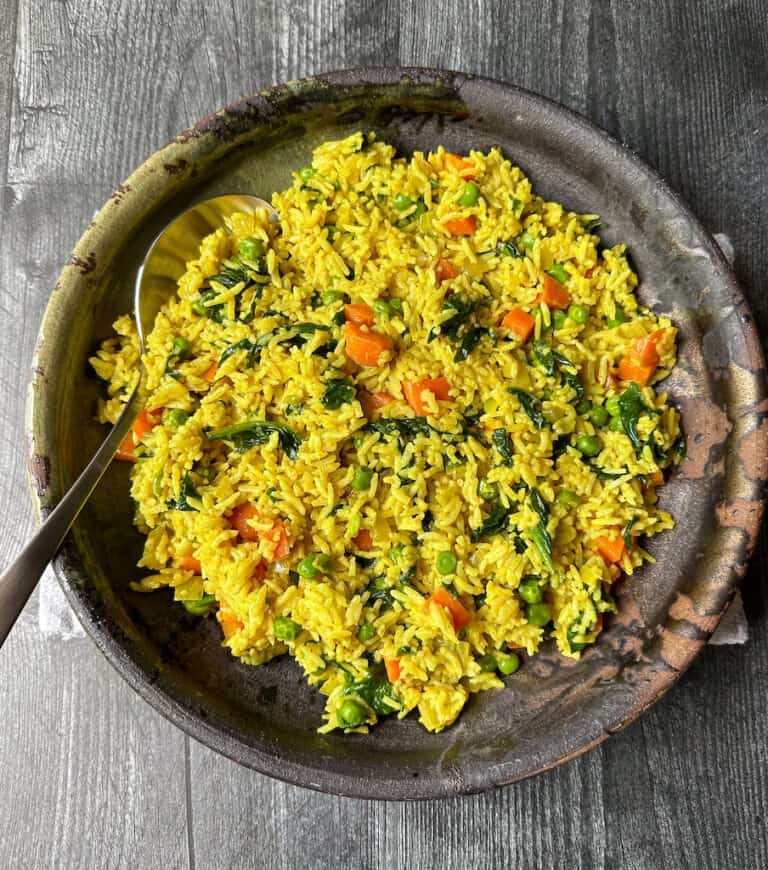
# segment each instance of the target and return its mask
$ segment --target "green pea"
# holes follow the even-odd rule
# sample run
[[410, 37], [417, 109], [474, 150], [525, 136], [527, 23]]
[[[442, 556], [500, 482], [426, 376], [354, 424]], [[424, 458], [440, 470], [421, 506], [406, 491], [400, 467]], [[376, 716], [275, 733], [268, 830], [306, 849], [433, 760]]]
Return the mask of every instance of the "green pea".
[[315, 171], [313, 167], [308, 165], [301, 168], [298, 173], [301, 180], [305, 182], [309, 181], [315, 174]]
[[297, 570], [300, 576], [306, 579], [312, 579], [319, 573], [319, 569], [315, 566], [315, 556], [311, 555], [301, 560], [297, 568]]
[[552, 616], [550, 606], [542, 602], [528, 604], [525, 609], [526, 620], [531, 624], [538, 627], [543, 627], [551, 621]]
[[184, 424], [189, 417], [188, 413], [181, 409], [169, 409], [166, 419], [166, 423], [173, 428], [178, 428]]
[[608, 411], [603, 405], [594, 405], [589, 415], [589, 419], [595, 426], [600, 427], [604, 426], [608, 421], [610, 416]]
[[576, 412], [579, 416], [586, 414], [591, 410], [592, 406], [591, 402], [587, 400], [582, 400], [576, 407]]
[[373, 303], [373, 309], [376, 315], [385, 317], [389, 317], [391, 315], [392, 311], [390, 304], [385, 300], [378, 300]]
[[518, 591], [520, 596], [527, 604], [535, 604], [542, 601], [543, 594], [537, 577], [527, 577], [519, 584]]
[[492, 654], [487, 654], [478, 659], [478, 664], [483, 672], [495, 672], [498, 667], [498, 662], [496, 656]]
[[578, 324], [583, 325], [587, 322], [589, 315], [588, 309], [584, 306], [573, 304], [568, 308], [568, 317]]
[[480, 195], [480, 188], [475, 182], [471, 181], [466, 183], [458, 200], [460, 205], [464, 207], [471, 207], [475, 205]]
[[568, 272], [561, 263], [555, 263], [547, 272], [550, 276], [560, 283], [566, 283], [570, 277]]
[[498, 654], [498, 669], [505, 676], [514, 674], [519, 669], [520, 661], [518, 654], [513, 653], [507, 654]]
[[436, 565], [438, 573], [442, 575], [450, 575], [455, 573], [458, 565], [458, 560], [456, 556], [452, 551], [447, 550], [442, 552], [437, 556]]
[[393, 198], [393, 207], [399, 211], [404, 211], [413, 205], [413, 200], [405, 194], [399, 193]]
[[612, 417], [610, 421], [609, 427], [610, 431], [617, 432], [624, 432], [624, 427], [622, 421], [620, 417]]
[[524, 251], [528, 251], [534, 247], [536, 239], [532, 234], [525, 230], [520, 236], [518, 240], [518, 248]]
[[265, 245], [261, 240], [254, 238], [247, 238], [240, 241], [238, 248], [241, 256], [247, 260], [254, 261], [263, 256], [265, 252]]
[[562, 310], [556, 309], [552, 315], [552, 322], [555, 330], [562, 329], [566, 322], [567, 318], [566, 314]]
[[388, 302], [390, 308], [399, 314], [403, 314], [403, 302], [400, 298], [396, 297], [391, 297]]
[[290, 618], [281, 616], [276, 618], [274, 622], [274, 631], [276, 639], [285, 642], [295, 640], [300, 630], [300, 626]]
[[535, 306], [530, 309], [530, 315], [535, 319], [540, 318], [542, 313], [540, 307]]
[[610, 328], [614, 328], [628, 321], [629, 318], [621, 307], [616, 306], [615, 313], [613, 318], [607, 318], [607, 326]]
[[583, 454], [588, 457], [594, 457], [601, 451], [601, 444], [599, 438], [595, 436], [582, 435], [577, 438], [575, 447]]
[[316, 555], [314, 560], [314, 564], [318, 571], [326, 575], [332, 573], [333, 567], [333, 561], [330, 555], [325, 553], [321, 553]]
[[185, 609], [191, 614], [197, 616], [203, 616], [210, 612], [212, 606], [216, 600], [215, 596], [211, 595], [205, 595], [201, 598], [196, 600], [186, 601], [182, 602]]
[[321, 301], [323, 305], [327, 306], [339, 301], [343, 299], [343, 295], [341, 292], [333, 290], [327, 290], [322, 293], [321, 297]]
[[192, 348], [192, 343], [182, 337], [178, 337], [173, 340], [170, 355], [180, 360], [186, 359], [190, 355]]
[[479, 484], [478, 489], [478, 493], [483, 500], [492, 500], [496, 498], [498, 494], [498, 484], [486, 480], [482, 480]]
[[557, 501], [562, 505], [567, 507], [574, 506], [580, 501], [576, 493], [568, 490], [561, 490], [557, 496]]
[[343, 728], [354, 728], [359, 727], [365, 723], [367, 718], [365, 710], [361, 704], [353, 699], [349, 698], [344, 700], [337, 710], [336, 716], [338, 724]]
[[373, 471], [366, 467], [361, 467], [357, 469], [352, 482], [352, 488], [358, 491], [363, 491], [369, 489], [373, 475]]
[[606, 409], [611, 417], [618, 417], [621, 413], [619, 400], [619, 396], [611, 396], [605, 401], [604, 405]]
[[374, 627], [371, 623], [365, 622], [360, 628], [358, 634], [358, 639], [364, 643], [372, 639], [375, 635], [375, 631]]

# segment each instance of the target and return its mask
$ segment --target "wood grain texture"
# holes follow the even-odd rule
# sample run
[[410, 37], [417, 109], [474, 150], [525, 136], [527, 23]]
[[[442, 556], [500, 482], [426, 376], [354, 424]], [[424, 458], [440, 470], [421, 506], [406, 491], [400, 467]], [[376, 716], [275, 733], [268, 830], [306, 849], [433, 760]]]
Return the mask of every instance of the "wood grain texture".
[[[0, 400], [0, 504], [14, 507], [0, 517], [0, 564], [7, 563], [33, 529], [25, 482], [22, 424], [25, 391], [37, 327], [58, 270], [89, 217], [121, 179], [173, 134], [228, 101], [270, 84], [333, 68], [398, 63], [457, 68], [507, 80], [550, 96], [587, 115], [646, 158], [687, 198], [710, 230], [726, 232], [734, 241], [737, 269], [764, 337], [768, 335], [768, 300], [763, 286], [768, 265], [768, 17], [763, 0], [660, 0], [652, 5], [620, 0], [450, 0], [427, 4], [398, 0], [162, 0], [128, 3], [88, 0], [30, 3], [0, 0]], [[767, 553], [765, 534], [744, 587], [752, 639], [746, 647], [708, 649], [676, 688], [637, 723], [581, 760], [517, 786], [453, 801], [393, 805], [318, 795], [256, 775], [189, 741], [134, 696], [87, 641], [40, 636], [33, 599], [0, 658], [0, 694], [6, 719], [0, 735], [0, 867], [55, 867], [494, 868], [746, 868], [767, 866], [768, 624], [764, 579]]]

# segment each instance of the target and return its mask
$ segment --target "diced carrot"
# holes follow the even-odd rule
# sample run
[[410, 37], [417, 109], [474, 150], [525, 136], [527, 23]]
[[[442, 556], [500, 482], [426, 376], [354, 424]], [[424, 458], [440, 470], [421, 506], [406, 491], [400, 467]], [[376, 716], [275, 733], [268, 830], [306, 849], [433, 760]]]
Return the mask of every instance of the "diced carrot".
[[437, 264], [436, 272], [436, 276], [439, 282], [450, 280], [458, 276], [459, 270], [454, 265], [444, 258], [440, 258]]
[[218, 362], [214, 362], [202, 375], [203, 379], [210, 383], [212, 383], [215, 379], [218, 366]]
[[633, 362], [639, 363], [645, 365], [657, 366], [659, 361], [659, 355], [656, 346], [656, 339], [652, 336], [646, 336], [635, 341], [629, 348], [626, 355], [631, 358]]
[[360, 551], [369, 551], [373, 549], [373, 540], [370, 531], [367, 529], [361, 529], [356, 536], [352, 538], [352, 542], [356, 549]]
[[474, 172], [475, 168], [473, 162], [469, 159], [450, 152], [445, 152], [444, 157], [444, 163], [445, 167], [461, 174], [464, 179], [471, 180], [475, 176], [467, 173]]
[[622, 380], [627, 381], [633, 381], [643, 385], [647, 385], [656, 369], [656, 365], [645, 365], [635, 362], [629, 357], [624, 357], [621, 361], [617, 370], [618, 377]]
[[135, 443], [138, 444], [142, 440], [144, 436], [152, 430], [156, 424], [146, 409], [140, 412], [135, 421], [132, 428]]
[[624, 555], [626, 550], [625, 542], [621, 534], [617, 534], [614, 536], [602, 536], [596, 540], [596, 546], [598, 550], [608, 564], [614, 564], [620, 562]]
[[459, 631], [463, 627], [467, 625], [471, 620], [471, 615], [463, 605], [463, 604], [451, 595], [445, 587], [441, 587], [429, 597], [425, 603], [426, 609], [433, 603], [437, 604], [444, 607], [450, 612], [452, 619], [455, 631]]
[[[135, 449], [145, 436], [157, 425], [157, 421], [153, 418], [147, 410], [143, 409], [139, 414], [133, 424], [131, 430], [121, 443], [115, 455], [117, 459], [127, 461], [136, 462], [137, 458], [135, 453]], [[159, 411], [163, 409], [156, 409]]]
[[650, 482], [656, 487], [662, 486], [665, 482], [664, 473], [660, 470], [651, 473], [649, 477]]
[[384, 660], [387, 676], [390, 683], [397, 681], [400, 678], [401, 670], [400, 662], [398, 658], [386, 658], [385, 656]]
[[277, 520], [269, 530], [260, 533], [260, 537], [275, 543], [275, 548], [273, 552], [273, 559], [277, 560], [283, 558], [288, 555], [290, 551], [290, 547], [286, 530], [282, 520]]
[[365, 414], [368, 418], [377, 410], [394, 401], [394, 397], [385, 392], [375, 393], [370, 393], [360, 390], [359, 400], [363, 408]]
[[235, 633], [243, 628], [244, 624], [229, 610], [220, 608], [217, 613], [216, 617], [222, 629], [225, 639], [230, 639]]
[[502, 327], [509, 329], [513, 332], [524, 342], [528, 340], [534, 331], [535, 325], [535, 318], [520, 308], [513, 308], [504, 317], [501, 322]]
[[178, 561], [179, 567], [191, 571], [196, 574], [201, 574], [201, 564], [199, 560], [194, 557], [190, 552], [180, 557]]
[[129, 431], [118, 448], [115, 454], [115, 458], [122, 461], [137, 462], [137, 458], [135, 452], [135, 444], [133, 440], [133, 435], [132, 431]]
[[542, 281], [542, 291], [537, 298], [537, 301], [543, 301], [551, 309], [559, 309], [564, 310], [568, 308], [570, 304], [570, 295], [568, 290], [559, 282], [550, 275], [544, 274]]
[[235, 508], [229, 518], [230, 525], [233, 529], [237, 530], [241, 538], [247, 541], [256, 542], [259, 538], [259, 532], [247, 522], [257, 516], [257, 510], [253, 504], [246, 503], [240, 505]]
[[372, 331], [364, 332], [359, 325], [348, 321], [344, 326], [344, 336], [347, 355], [356, 363], [363, 366], [374, 367], [379, 365], [379, 360], [384, 353], [392, 350], [393, 344], [391, 337]]
[[403, 381], [402, 386], [404, 395], [408, 403], [419, 416], [426, 416], [429, 409], [422, 397], [424, 391], [432, 392], [435, 397], [440, 400], [450, 400], [450, 383], [445, 377], [432, 378], [425, 378], [418, 381]]
[[373, 326], [375, 322], [375, 316], [373, 308], [366, 304], [361, 303], [357, 304], [348, 304], [344, 306], [346, 321], [360, 325]]
[[454, 236], [471, 235], [476, 231], [477, 225], [477, 217], [474, 215], [469, 215], [465, 217], [452, 219], [444, 221], [443, 225], [447, 232]]
[[516, 643], [512, 642], [507, 642], [507, 645], [506, 643], [507, 648], [512, 650], [521, 649], [525, 649], [525, 647], [521, 644]]

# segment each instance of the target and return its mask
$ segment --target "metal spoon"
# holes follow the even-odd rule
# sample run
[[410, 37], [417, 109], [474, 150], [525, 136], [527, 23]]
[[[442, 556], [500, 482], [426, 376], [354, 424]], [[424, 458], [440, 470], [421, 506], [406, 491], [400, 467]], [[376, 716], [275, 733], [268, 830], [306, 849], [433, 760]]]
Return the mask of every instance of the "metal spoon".
[[[109, 465], [117, 449], [131, 428], [144, 403], [145, 396], [142, 386], [144, 371], [142, 362], [137, 384], [120, 417], [99, 449], [23, 551], [0, 577], [0, 645], [1, 647], [46, 567], [56, 554], [71, 526]], [[184, 212], [171, 222], [153, 242], [137, 274], [134, 295], [135, 318], [142, 356], [145, 351], [145, 340], [162, 305], [176, 292], [178, 280], [185, 270], [187, 261], [197, 258], [202, 238], [224, 224], [225, 219], [235, 212], [251, 212], [265, 207], [273, 220], [277, 219], [271, 205], [258, 197], [246, 195], [227, 195], [206, 200]]]

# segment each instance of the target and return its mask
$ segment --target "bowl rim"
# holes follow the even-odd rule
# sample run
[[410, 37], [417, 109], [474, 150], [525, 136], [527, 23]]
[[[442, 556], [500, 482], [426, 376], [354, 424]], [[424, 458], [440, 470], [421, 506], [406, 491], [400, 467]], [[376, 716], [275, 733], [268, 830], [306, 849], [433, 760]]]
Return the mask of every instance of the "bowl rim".
[[[101, 246], [100, 225], [111, 221], [111, 211], [121, 202], [142, 197], [141, 188], [158, 162], [180, 160], [187, 141], [226, 130], [232, 116], [244, 108], [253, 112], [255, 120], [265, 123], [276, 116], [273, 102], [288, 92], [315, 92], [319, 86], [335, 93], [342, 89], [360, 93], [371, 86], [394, 87], [406, 81], [451, 87], [460, 98], [462, 86], [471, 81], [497, 97], [511, 93], [531, 107], [556, 116], [581, 132], [582, 138], [616, 160], [627, 163], [689, 222], [707, 257], [722, 273], [728, 294], [743, 306], [745, 344], [755, 377], [757, 400], [766, 400], [763, 353], [749, 308], [731, 267], [718, 244], [668, 183], [636, 154], [579, 113], [530, 90], [492, 78], [443, 69], [413, 66], [377, 66], [342, 69], [297, 79], [243, 96], [206, 116], [147, 157], [103, 204], [76, 244], [57, 281], [40, 326], [32, 367], [34, 373], [28, 388], [25, 421], [29, 483], [38, 519], [45, 517], [55, 504], [45, 450], [47, 437], [37, 424], [46, 389], [36, 379], [45, 356], [45, 335], [55, 331], [55, 299], [72, 293], [92, 253]], [[720, 613], [702, 620], [699, 631], [675, 657], [675, 667], [651, 681], [635, 705], [626, 710], [616, 729], [604, 730], [543, 765], [540, 760], [512, 774], [478, 784], [453, 781], [442, 788], [434, 777], [399, 784], [393, 779], [379, 782], [302, 765], [239, 740], [235, 732], [210, 725], [148, 678], [147, 672], [130, 656], [118, 638], [105, 629], [69, 580], [68, 570], [75, 548], [70, 536], [54, 562], [55, 573], [69, 603], [95, 645], [138, 695], [186, 734], [232, 760], [287, 783], [341, 796], [395, 800], [424, 799], [474, 793], [521, 780], [579, 757], [633, 721], [672, 687], [703, 648], [731, 599], [751, 557], [762, 518], [765, 496], [761, 488], [753, 510], [742, 517], [739, 526], [746, 534], [746, 542], [740, 550], [744, 558], [731, 567]], [[757, 449], [768, 451], [768, 427], [758, 427]], [[764, 474], [752, 483], [765, 484]]]

